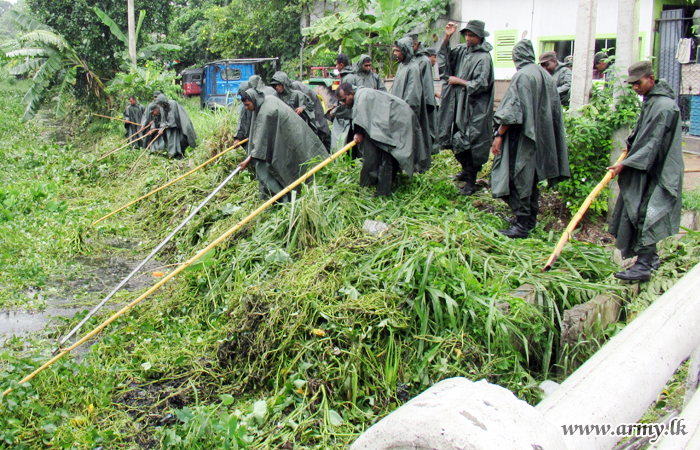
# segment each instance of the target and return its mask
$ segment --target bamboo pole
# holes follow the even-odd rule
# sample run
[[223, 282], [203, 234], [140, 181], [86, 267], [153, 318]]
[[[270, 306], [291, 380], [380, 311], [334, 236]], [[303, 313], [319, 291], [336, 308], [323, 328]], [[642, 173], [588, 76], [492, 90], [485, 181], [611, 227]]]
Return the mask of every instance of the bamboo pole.
[[143, 131], [150, 124], [143, 127], [138, 131], [126, 139], [127, 142], [119, 147], [112, 150], [100, 157], [94, 162], [98, 162], [104, 159], [110, 155], [128, 146], [129, 145], [139, 141], [145, 138], [149, 133], [148, 133], [141, 137], [131, 141], [132, 138]]
[[130, 169], [126, 176], [128, 177], [131, 174], [142, 157], [154, 142], [163, 134], [165, 128], [161, 128], [158, 133], [153, 139], [139, 156]]
[[122, 119], [121, 119], [114, 117], [92, 113], [92, 115], [100, 117], [118, 121], [129, 124], [140, 126], [141, 124]]
[[[583, 217], [585, 213], [590, 206], [592, 202], [609, 182], [613, 176], [612, 170], [609, 170], [601, 182], [596, 186], [583, 203], [576, 214], [568, 225], [554, 250], [542, 271], [549, 271], [557, 259], [566, 244], [570, 238], [575, 228]], [[617, 164], [624, 160], [628, 152], [625, 150], [615, 164]]]
[[[357, 142], [353, 141], [317, 165], [270, 199], [227, 231], [169, 274], [164, 277], [140, 296], [128, 304], [90, 332], [70, 346], [63, 349], [55, 356], [21, 380], [19, 384], [26, 383], [57, 361], [70, 352], [92, 338], [117, 319], [161, 287], [168, 281], [191, 265], [257, 216], [267, 208], [314, 174], [355, 146]], [[5, 396], [12, 392], [12, 388], [8, 388], [1, 395]]]
[[214, 161], [222, 156], [226, 153], [246, 143], [249, 140], [246, 138], [235, 145], [225, 150], [198, 166], [181, 176], [171, 181], [160, 187], [155, 189], [141, 197], [104, 216], [91, 224], [93, 226], [134, 204], [154, 194], [192, 174], [206, 165]]
[[52, 353], [58, 352], [61, 346], [71, 337], [108, 301], [151, 259], [214, 197], [217, 194], [242, 170], [249, 164], [251, 157], [249, 156], [242, 162], [237, 167], [222, 183], [218, 186], [156, 247], [152, 250], [150, 254], [125, 278], [98, 304], [82, 319], [80, 323], [58, 342], [58, 346]]

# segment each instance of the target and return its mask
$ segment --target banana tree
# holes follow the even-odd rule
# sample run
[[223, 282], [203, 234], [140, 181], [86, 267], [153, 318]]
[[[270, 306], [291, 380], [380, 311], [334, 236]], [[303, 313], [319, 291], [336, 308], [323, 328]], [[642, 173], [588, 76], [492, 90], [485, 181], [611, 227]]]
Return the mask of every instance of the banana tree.
[[348, 53], [352, 58], [376, 48], [381, 49], [378, 53], [373, 54], [374, 59], [382, 62], [384, 74], [388, 76], [393, 74], [396, 62], [392, 58], [393, 43], [408, 31], [421, 27], [425, 29], [426, 21], [430, 22], [446, 11], [449, 0], [378, 0], [364, 1], [356, 0], [354, 7], [348, 8], [342, 12], [332, 14], [318, 20], [311, 26], [302, 30], [302, 34], [319, 39], [319, 44], [312, 52], [338, 44], [344, 53]]
[[[99, 7], [95, 6], [94, 11], [103, 23], [108, 26], [113, 36], [114, 36], [124, 44], [125, 48], [121, 55], [125, 65], [132, 65], [128, 53], [128, 40], [125, 34], [113, 20], [103, 11]], [[182, 49], [179, 45], [163, 43], [155, 43], [144, 47], [137, 51], [137, 59], [144, 59], [152, 57], [155, 52], [163, 50], [166, 51], [178, 51]], [[141, 27], [147, 11], [141, 10], [139, 16], [136, 28], [136, 40], [137, 46]]]
[[14, 39], [4, 42], [0, 48], [6, 59], [11, 59], [10, 73], [14, 75], [32, 74], [32, 84], [21, 102], [26, 105], [22, 120], [26, 121], [32, 119], [41, 105], [50, 86], [58, 86], [55, 108], [55, 116], [60, 117], [66, 114], [66, 103], [72, 93], [80, 69], [86, 78], [88, 87], [94, 90], [95, 95], [99, 98], [104, 89], [103, 83], [90, 69], [84, 61], [60, 34], [26, 14], [9, 9], [5, 14], [23, 30]]

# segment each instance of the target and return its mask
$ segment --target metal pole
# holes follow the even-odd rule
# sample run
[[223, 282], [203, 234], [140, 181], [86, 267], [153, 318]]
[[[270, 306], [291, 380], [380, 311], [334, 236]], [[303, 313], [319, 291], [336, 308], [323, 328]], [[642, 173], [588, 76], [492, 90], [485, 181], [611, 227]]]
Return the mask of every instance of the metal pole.
[[61, 346], [71, 337], [109, 300], [153, 257], [197, 214], [231, 179], [241, 171], [241, 167], [245, 167], [250, 160], [249, 156], [245, 161], [238, 166], [211, 194], [207, 197], [156, 247], [152, 251], [136, 268], [113, 289], [108, 296], [104, 299], [89, 312], [78, 325], [71, 330], [66, 336], [62, 338], [52, 353], [58, 352]]
[[[341, 156], [357, 144], [353, 141], [317, 165], [270, 199], [245, 218], [231, 228], [173, 271], [165, 276], [149, 289], [83, 337], [67, 348], [61, 349], [59, 353], [19, 381], [20, 385], [29, 381], [57, 361], [96, 335], [110, 324], [126, 313], [166, 283], [195, 262], [226, 239], [260, 214], [264, 210], [314, 174]], [[10, 386], [1, 395], [7, 395], [14, 390]]]

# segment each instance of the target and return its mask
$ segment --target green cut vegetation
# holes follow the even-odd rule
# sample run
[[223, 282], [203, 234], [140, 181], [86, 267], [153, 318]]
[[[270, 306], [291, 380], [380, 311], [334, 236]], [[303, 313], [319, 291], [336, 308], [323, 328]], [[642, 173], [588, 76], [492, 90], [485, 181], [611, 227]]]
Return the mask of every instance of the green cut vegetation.
[[[400, 176], [392, 198], [371, 198], [372, 190], [358, 187], [359, 163], [346, 156], [318, 173], [291, 202], [271, 208], [108, 328], [79, 355], [65, 357], [25, 385], [16, 383], [47, 360], [55, 340], [80, 321], [83, 312], [37, 334], [6, 339], [0, 348], [0, 389], [14, 389], [0, 401], [0, 448], [173, 448], [177, 449], [248, 448], [317, 449], [344, 448], [375, 422], [440, 379], [457, 376], [500, 384], [534, 405], [541, 398], [537, 385], [546, 378], [563, 379], [569, 369], [560, 366], [559, 321], [565, 310], [603, 293], [623, 289], [611, 276], [616, 269], [609, 249], [580, 241], [566, 246], [553, 272], [540, 273], [560, 234], [540, 224], [530, 239], [514, 241], [499, 235], [506, 207], [483, 192], [470, 200], [459, 196], [448, 176], [458, 170], [451, 155], [438, 154], [430, 171], [411, 180]], [[39, 114], [36, 121], [21, 124], [23, 83], [0, 85], [0, 156], [5, 170], [0, 171], [0, 309], [30, 310], [95, 305], [120, 279], [113, 267], [142, 260], [244, 157], [243, 150], [231, 152], [210, 166], [93, 227], [91, 222], [183, 173], [232, 144], [237, 112], [198, 110], [198, 100], [183, 101], [202, 141], [182, 162], [147, 154], [126, 177], [141, 151], [127, 148], [97, 163], [99, 156], [118, 146], [124, 133], [121, 123], [75, 115], [60, 125]], [[163, 251], [130, 291], [123, 291], [82, 329], [83, 335], [159, 279], [150, 272], [173, 270], [260, 205], [255, 177], [246, 171], [232, 181]], [[662, 244], [663, 266], [626, 311], [635, 315], [700, 261], [700, 240], [696, 232]], [[533, 284], [539, 292], [534, 305], [513, 294], [523, 284]], [[387, 231], [370, 236], [362, 227], [367, 219], [388, 223]], [[608, 337], [625, 324], [606, 331]]]

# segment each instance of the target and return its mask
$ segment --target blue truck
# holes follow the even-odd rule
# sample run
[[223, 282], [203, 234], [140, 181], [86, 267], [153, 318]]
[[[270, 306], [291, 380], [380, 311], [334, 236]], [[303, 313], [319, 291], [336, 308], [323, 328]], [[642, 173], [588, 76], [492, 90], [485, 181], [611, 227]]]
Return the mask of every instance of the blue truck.
[[227, 106], [234, 101], [238, 92], [241, 83], [248, 80], [251, 76], [255, 74], [255, 65], [263, 62], [272, 61], [276, 71], [278, 64], [278, 58], [248, 58], [244, 59], [229, 59], [212, 62], [204, 65], [203, 79], [201, 87], [200, 100], [202, 108], [208, 107], [209, 108], [223, 107]]

